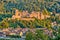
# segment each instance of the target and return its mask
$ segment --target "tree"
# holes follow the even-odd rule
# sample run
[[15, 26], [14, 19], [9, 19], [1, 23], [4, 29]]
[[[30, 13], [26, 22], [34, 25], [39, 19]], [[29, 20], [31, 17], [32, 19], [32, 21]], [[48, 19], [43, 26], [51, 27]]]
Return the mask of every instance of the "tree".
[[36, 40], [41, 40], [39, 39], [44, 40], [48, 40], [48, 35], [47, 35], [42, 31], [44, 30], [36, 30]]
[[25, 40], [34, 40], [33, 34], [34, 35], [32, 32], [28, 32], [26, 35], [26, 36]]
[[53, 35], [56, 37], [52, 39], [57, 40], [59, 40], [60, 38], [60, 26], [56, 32], [54, 29], [53, 34]]
[[26, 40], [49, 40], [48, 34], [47, 36], [43, 31], [44, 30], [36, 30], [35, 33], [30, 31], [30, 33], [29, 31], [26, 35]]
[[9, 23], [5, 21], [2, 21], [0, 24], [0, 28], [8, 28], [9, 27]]

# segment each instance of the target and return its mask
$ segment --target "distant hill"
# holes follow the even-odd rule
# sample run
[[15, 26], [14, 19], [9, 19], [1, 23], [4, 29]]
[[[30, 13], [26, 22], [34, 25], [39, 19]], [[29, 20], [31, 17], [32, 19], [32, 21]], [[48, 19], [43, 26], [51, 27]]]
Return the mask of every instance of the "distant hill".
[[[53, 11], [60, 12], [60, 2], [56, 1], [54, 2], [52, 0], [48, 1], [50, 0], [0, 0], [0, 4], [3, 6], [0, 6], [1, 9], [0, 10], [4, 12], [6, 11], [7, 12], [11, 12], [11, 13], [15, 11], [15, 9], [22, 10], [20, 11], [27, 10], [30, 12], [33, 11], [39, 11], [43, 10], [44, 6], [48, 11], [52, 12]], [[51, 4], [52, 1], [53, 3]], [[53, 6], [50, 6], [51, 5]]]

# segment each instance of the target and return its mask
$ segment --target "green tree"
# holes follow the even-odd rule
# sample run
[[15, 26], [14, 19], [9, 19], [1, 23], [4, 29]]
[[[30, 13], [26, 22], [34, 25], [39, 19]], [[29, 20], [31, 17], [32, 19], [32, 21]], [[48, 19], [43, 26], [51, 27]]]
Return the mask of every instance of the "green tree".
[[32, 32], [27, 32], [26, 37], [26, 39], [24, 40], [34, 40], [33, 34], [34, 35]]
[[48, 35], [47, 35], [41, 30], [37, 30], [36, 33], [36, 40], [41, 40], [39, 39], [44, 40], [48, 40]]
[[0, 28], [8, 28], [9, 27], [9, 23], [5, 21], [2, 21], [0, 24]]
[[26, 39], [24, 40], [49, 40], [48, 34], [47, 36], [42, 30], [36, 30], [35, 34], [34, 32], [28, 32], [26, 35]]

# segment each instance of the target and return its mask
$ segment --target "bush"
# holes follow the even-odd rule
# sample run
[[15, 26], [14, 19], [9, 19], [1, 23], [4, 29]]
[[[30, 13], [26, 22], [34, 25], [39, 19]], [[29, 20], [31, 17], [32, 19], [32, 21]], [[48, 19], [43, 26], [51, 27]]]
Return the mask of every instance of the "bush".
[[7, 37], [16, 38], [21, 38], [21, 36], [17, 35], [6, 35]]

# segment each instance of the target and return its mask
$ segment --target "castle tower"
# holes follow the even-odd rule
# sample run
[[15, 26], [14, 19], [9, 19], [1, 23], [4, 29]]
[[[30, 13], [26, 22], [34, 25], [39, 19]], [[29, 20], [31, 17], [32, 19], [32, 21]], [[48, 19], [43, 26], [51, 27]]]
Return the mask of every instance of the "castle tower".
[[16, 9], [15, 16], [17, 18], [21, 18], [22, 14], [22, 12], [20, 12], [17, 10]]
[[37, 12], [38, 14], [38, 19], [44, 19], [44, 14], [43, 16], [42, 12]]
[[40, 12], [37, 12], [37, 18], [40, 19]]
[[42, 12], [40, 14], [40, 19], [44, 19], [44, 16]]
[[16, 17], [17, 16], [18, 16], [19, 11], [17, 9], [15, 12]]

